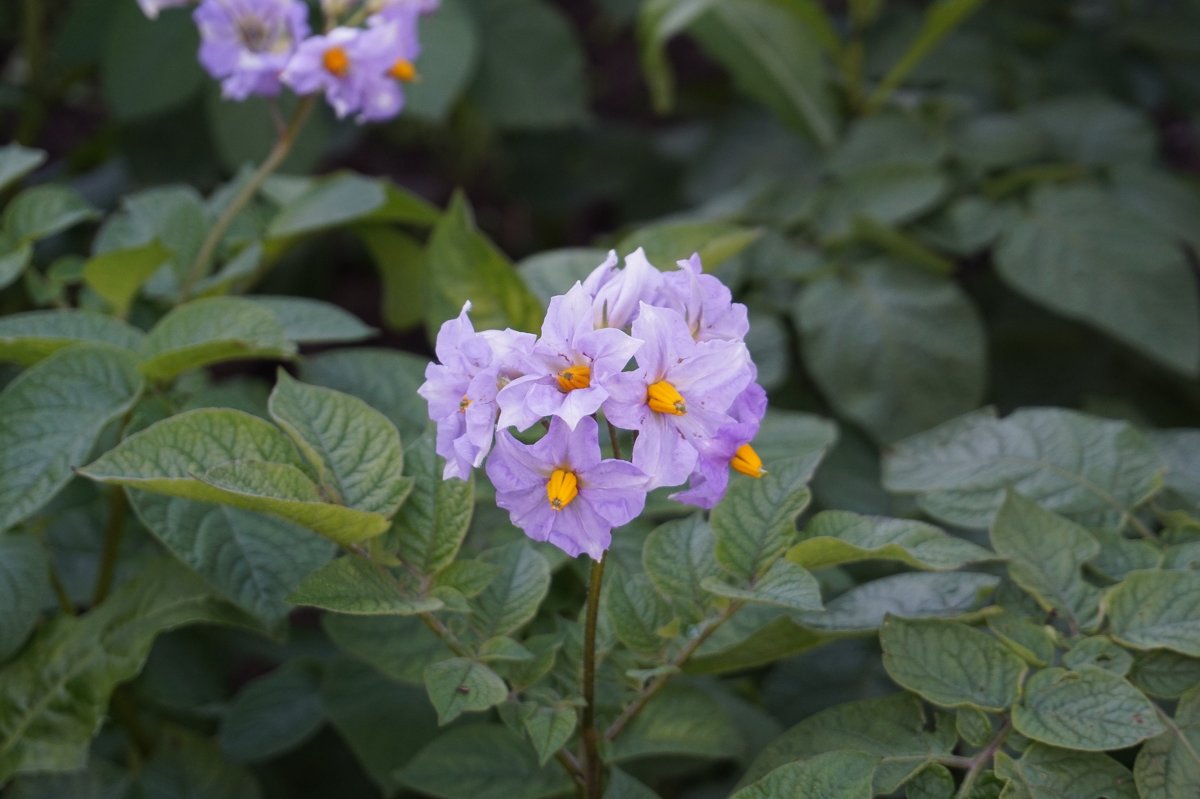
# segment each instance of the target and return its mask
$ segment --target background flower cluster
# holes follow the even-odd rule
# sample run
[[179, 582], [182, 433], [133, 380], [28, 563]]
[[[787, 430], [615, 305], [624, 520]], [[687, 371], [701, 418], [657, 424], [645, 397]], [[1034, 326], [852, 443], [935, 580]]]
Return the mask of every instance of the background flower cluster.
[[[443, 477], [464, 479], [487, 460], [487, 473], [497, 491], [497, 502], [531, 538], [552, 543], [575, 557], [582, 552], [597, 560], [610, 545], [612, 529], [633, 520], [643, 509], [648, 490], [687, 484], [673, 499], [710, 509], [724, 496], [731, 468], [757, 478], [765, 472], [750, 445], [766, 411], [766, 397], [744, 339], [749, 329], [746, 309], [717, 277], [704, 274], [698, 254], [678, 263], [678, 270], [661, 273], [638, 248], [620, 269], [615, 251], [583, 281], [551, 300], [538, 337], [511, 329], [476, 331], [469, 317], [470, 303], [440, 329], [436, 343], [438, 362], [429, 364], [421, 393], [437, 426], [437, 452], [447, 460]], [[631, 462], [602, 458], [596, 415], [601, 412], [611, 428], [636, 432]], [[523, 444], [508, 430], [527, 431], [541, 422], [547, 433], [533, 445]]]
[[[418, 17], [437, 8], [441, 0], [327, 0], [322, 5], [327, 26], [325, 32], [314, 35], [310, 27], [308, 7], [300, 0], [202, 0], [193, 15], [201, 37], [199, 60], [207, 71], [220, 81], [224, 98], [241, 101], [253, 96], [274, 97], [286, 86], [301, 95], [322, 93], [340, 119], [351, 115], [360, 122], [387, 120], [398, 114], [404, 105], [403, 84], [417, 78], [414, 62], [419, 54]], [[189, 5], [193, 0], [138, 0], [144, 12], [153, 19], [165, 7]]]

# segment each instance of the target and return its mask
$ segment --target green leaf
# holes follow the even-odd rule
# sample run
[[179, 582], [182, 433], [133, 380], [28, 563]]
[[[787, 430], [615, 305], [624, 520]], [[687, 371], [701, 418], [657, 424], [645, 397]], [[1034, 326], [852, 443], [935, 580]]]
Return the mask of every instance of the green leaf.
[[795, 5], [777, 0], [727, 0], [711, 5], [688, 29], [707, 52], [729, 70], [739, 88], [751, 97], [767, 106], [788, 125], [806, 133], [821, 146], [828, 146], [836, 140], [837, 120], [829, 90], [821, 40], [809, 23], [809, 17]]
[[1010, 782], [1003, 795], [1008, 797], [1011, 791], [1013, 799], [1138, 799], [1129, 770], [1111, 758], [1101, 754], [1075, 752], [1034, 744], [1024, 751], [1019, 759], [1014, 759], [1001, 752], [997, 753], [995, 770], [997, 776]]
[[299, 746], [317, 732], [325, 721], [320, 692], [323, 672], [320, 666], [311, 661], [295, 660], [286, 663], [278, 669], [251, 682], [239, 691], [221, 721], [219, 743], [224, 754], [235, 762], [252, 762], [269, 760]]
[[982, 0], [939, 0], [925, 9], [922, 16], [922, 24], [914, 39], [896, 63], [886, 73], [867, 100], [867, 107], [872, 109], [881, 107], [912, 71], [949, 35], [982, 5]]
[[408, 616], [439, 610], [443, 604], [439, 599], [421, 596], [410, 596], [406, 586], [402, 583], [383, 566], [372, 564], [359, 557], [350, 555], [338, 558], [303, 580], [289, 599], [292, 603], [318, 607], [338, 613], [373, 616], [386, 615]]
[[131, 789], [132, 776], [125, 770], [99, 757], [91, 756], [84, 770], [56, 773], [48, 772], [28, 774], [17, 778], [10, 784], [9, 799], [61, 799], [66, 796], [75, 799], [126, 799]]
[[1181, 698], [1168, 731], [1146, 742], [1138, 754], [1134, 767], [1138, 795], [1143, 799], [1175, 799], [1188, 796], [1200, 783], [1200, 688], [1194, 687]]
[[480, 555], [480, 560], [498, 566], [497, 573], [487, 588], [471, 601], [472, 610], [471, 627], [481, 641], [516, 631], [533, 618], [549, 590], [550, 582], [550, 568], [545, 558], [523, 540], [486, 551]]
[[625, 569], [619, 569], [610, 575], [604, 586], [605, 592], [602, 607], [618, 639], [633, 652], [655, 658], [661, 654], [668, 640], [658, 633], [671, 621], [672, 616], [669, 607], [655, 591], [650, 579], [645, 574], [633, 573]]
[[605, 790], [604, 799], [661, 799], [656, 793], [642, 783], [621, 770], [615, 768], [610, 770], [608, 783]]
[[8, 236], [0, 232], [0, 288], [4, 288], [12, 284], [24, 274], [32, 259], [33, 253], [33, 245], [28, 242], [13, 246]]
[[[1028, 213], [1003, 232], [995, 252], [996, 271], [1014, 290], [1064, 316], [1086, 322], [1175, 371], [1192, 378], [1200, 374], [1200, 306], [1195, 279], [1180, 248], [1096, 188], [1087, 187], [1042, 186], [1033, 192]], [[1080, 123], [1072, 119], [1072, 129]]]
[[1139, 652], [1135, 654], [1129, 678], [1140, 690], [1152, 696], [1172, 699], [1177, 698], [1200, 682], [1200, 659], [1189, 658], [1167, 650], [1154, 650], [1147, 652]]
[[539, 765], [533, 751], [517, 734], [502, 726], [493, 724], [480, 724], [455, 727], [436, 738], [417, 754], [398, 774], [401, 783], [414, 790], [450, 799], [541, 799], [558, 795], [571, 790], [571, 783], [558, 764]]
[[260, 789], [253, 775], [247, 768], [229, 763], [210, 740], [182, 728], [169, 728], [160, 734], [162, 740], [156, 740], [156, 749], [138, 776], [138, 796], [148, 799], [261, 799]]
[[751, 605], [738, 611], [731, 620], [720, 626], [717, 630], [687, 663], [687, 671], [704, 674], [716, 674], [740, 671], [770, 663], [806, 652], [830, 642], [832, 637], [796, 624], [781, 609], [765, 605]]
[[427, 251], [428, 263], [433, 267], [428, 275], [426, 324], [430, 339], [434, 338], [442, 322], [457, 315], [465, 302], [472, 302], [472, 318], [476, 329], [513, 327], [519, 330], [539, 330], [542, 317], [540, 303], [525, 286], [505, 256], [476, 228], [471, 212], [463, 195], [458, 193], [432, 232]]
[[787, 558], [809, 570], [866, 560], [895, 560], [919, 569], [938, 570], [953, 570], [969, 563], [996, 559], [995, 554], [984, 548], [965, 540], [948, 535], [936, 526], [913, 520], [866, 516], [843, 511], [825, 511], [814, 516], [802, 533], [802, 540], [788, 551]]
[[354, 616], [338, 614], [325, 614], [322, 619], [322, 627], [338, 647], [347, 653], [371, 665], [390, 678], [417, 686], [422, 685], [424, 668], [429, 664], [452, 656], [450, 650], [421, 620], [410, 616]]
[[104, 346], [80, 345], [54, 355], [19, 375], [0, 392], [0, 531], [20, 521], [41, 508], [71, 480], [73, 468], [86, 459], [103, 431], [132, 407], [144, 388], [132, 355]]
[[[294, 114], [300, 98], [292, 97], [285, 93], [275, 97], [249, 97], [244, 100], [236, 101], [223, 97], [219, 85], [214, 81], [208, 83], [203, 92], [203, 105], [208, 137], [220, 163], [227, 171], [248, 170], [250, 165], [261, 161], [270, 151], [279, 136], [278, 118], [289, 118]], [[318, 108], [308, 119], [295, 138], [288, 155], [279, 166], [280, 171], [289, 174], [310, 174], [316, 169], [337, 127], [334, 113]]]
[[1014, 582], [1031, 594], [1045, 610], [1058, 613], [1077, 629], [1093, 630], [1098, 620], [1100, 591], [1084, 580], [1081, 571], [1083, 564], [1100, 552], [1099, 543], [1082, 527], [1046, 509], [1015, 492], [1009, 492], [995, 519], [991, 532], [992, 544], [997, 553], [1009, 560], [1009, 573]]
[[248, 298], [251, 302], [265, 308], [274, 314], [282, 326], [285, 339], [298, 344], [357, 342], [375, 336], [377, 331], [361, 322], [357, 317], [333, 304], [305, 298], [256, 295]]
[[643, 72], [649, 86], [655, 110], [660, 113], [665, 113], [673, 107], [674, 79], [666, 54], [666, 45], [671, 38], [685, 30], [699, 15], [715, 4], [716, 0], [650, 0], [639, 6], [636, 29]]
[[1029, 107], [1023, 113], [1035, 123], [1049, 139], [1055, 154], [1065, 160], [1091, 166], [1100, 166], [1153, 161], [1157, 150], [1157, 135], [1153, 122], [1138, 110], [1102, 96], [1093, 94], [1058, 97]]
[[611, 761], [618, 763], [645, 757], [671, 755], [715, 759], [738, 758], [745, 752], [748, 743], [729, 714], [712, 694], [697, 687], [673, 681], [647, 704], [611, 744]]
[[912, 113], [895, 111], [857, 119], [848, 130], [844, 138], [830, 154], [825, 163], [826, 169], [834, 175], [849, 176], [867, 167], [886, 166], [906, 166], [929, 167], [937, 165], [944, 161], [947, 153], [946, 139], [924, 119]]
[[998, 578], [985, 574], [962, 572], [948, 573], [904, 573], [871, 581], [855, 587], [826, 603], [825, 612], [805, 612], [795, 616], [797, 621], [813, 629], [852, 632], [878, 629], [888, 614], [908, 618], [959, 617], [971, 614], [985, 604], [999, 582]]
[[815, 578], [804, 568], [786, 559], [778, 559], [768, 567], [764, 573], [747, 586], [735, 586], [716, 578], [709, 577], [701, 581], [702, 588], [723, 597], [747, 602], [771, 605], [793, 610], [814, 611], [822, 609], [820, 587]]
[[142, 286], [171, 256], [171, 252], [154, 240], [149, 244], [132, 248], [107, 251], [88, 260], [83, 269], [83, 277], [86, 284], [105, 301], [115, 315], [121, 318], [127, 317], [131, 304]]
[[1048, 668], [1033, 674], [1026, 683], [1021, 701], [1013, 710], [1013, 723], [1016, 730], [1027, 737], [1057, 747], [1088, 751], [1100, 751], [1130, 746], [1164, 731], [1153, 704], [1142, 694], [1118, 675], [1096, 668], [1071, 671], [1060, 668]]
[[[575, 126], [588, 119], [584, 54], [572, 25], [557, 7], [543, 0], [478, 0], [469, 5], [480, 31], [484, 31], [478, 69], [470, 89], [470, 97], [491, 124], [504, 129], [543, 129]], [[512, 56], [517, 52], [523, 54], [519, 59]]]
[[767, 469], [771, 469], [775, 463], [796, 457], [798, 453], [805, 453], [810, 459], [811, 466], [814, 471], [828, 449], [834, 445], [838, 435], [837, 426], [831, 421], [816, 415], [791, 411], [769, 409], [763, 420], [754, 444]]
[[931, 760], [950, 753], [957, 744], [957, 734], [948, 716], [934, 716], [935, 725], [928, 724], [919, 698], [899, 692], [886, 697], [867, 699], [839, 705], [812, 715], [787, 731], [765, 748], [742, 779], [743, 786], [788, 763], [805, 760], [827, 752], [851, 750], [883, 759], [875, 773], [874, 792], [880, 794], [890, 794]]
[[1024, 662], [992, 636], [962, 624], [941, 620], [908, 620], [888, 616], [880, 629], [880, 641], [883, 651], [883, 664], [889, 675], [901, 686], [917, 693], [932, 703], [947, 707], [969, 707], [998, 712], [1005, 710], [1016, 701], [1026, 669]]
[[319, 489], [304, 476], [304, 467], [290, 439], [267, 422], [243, 412], [225, 409], [198, 409], [163, 420], [130, 437], [80, 472], [89, 479], [202, 502], [214, 502], [274, 515], [315, 531], [341, 544], [352, 544], [383, 532], [388, 526], [387, 518], [378, 514], [317, 500]]
[[688, 623], [702, 620], [712, 599], [700, 584], [707, 578], [717, 578], [721, 572], [714, 555], [715, 539], [707, 520], [699, 513], [684, 518], [668, 522], [656, 528], [646, 538], [643, 551], [643, 564], [647, 575], [657, 590]]
[[381, 303], [384, 326], [397, 330], [405, 330], [419, 324], [425, 318], [425, 282], [428, 269], [423, 245], [415, 238], [385, 225], [362, 225], [355, 229], [374, 262], [383, 283]]
[[428, 425], [428, 405], [417, 393], [417, 389], [424, 380], [424, 370], [429, 360], [411, 354], [389, 350], [364, 348], [335, 351], [307, 358], [301, 362], [300, 376], [304, 381], [328, 387], [360, 398], [389, 418], [396, 426], [404, 440], [416, 439]]
[[377, 180], [350, 173], [341, 173], [318, 181], [302, 194], [285, 205], [272, 221], [267, 231], [268, 236], [275, 239], [308, 234], [340, 226], [363, 219], [381, 208], [387, 199], [383, 184]]
[[986, 376], [985, 338], [981, 319], [969, 299], [952, 281], [884, 260], [855, 265], [849, 276], [815, 282], [803, 291], [794, 313], [803, 338], [805, 360], [823, 393], [842, 414], [859, 423], [881, 441], [890, 443], [977, 407], [982, 398]]
[[1200, 237], [1193, 220], [1200, 217], [1200, 196], [1192, 186], [1165, 170], [1126, 163], [1111, 172], [1115, 200], [1123, 208], [1139, 216], [1142, 221], [1162, 234], [1190, 244], [1193, 248], [1200, 249]]
[[141, 370], [151, 379], [164, 383], [185, 372], [220, 362], [249, 359], [286, 359], [295, 355], [296, 347], [287, 340], [283, 326], [271, 311], [243, 298], [216, 297], [196, 300], [177, 307], [161, 319], [145, 337]]
[[781, 766], [754, 783], [734, 793], [730, 799], [773, 799], [786, 796], [804, 797], [808, 799], [869, 799], [873, 796], [872, 783], [875, 770], [879, 763], [879, 757], [855, 751], [835, 751], [817, 755], [801, 761]]
[[955, 779], [947, 767], [940, 764], [932, 764], [927, 766], [905, 785], [905, 799], [952, 799], [956, 789]]
[[315, 471], [324, 494], [331, 496], [337, 503], [386, 517], [394, 515], [412, 487], [412, 481], [402, 476], [404, 460], [399, 435], [395, 427], [384, 415], [356, 397], [330, 389], [301, 383], [280, 369], [269, 402], [269, 411], [273, 419], [290, 437]]
[[528, 710], [522, 710], [522, 724], [537, 753], [539, 764], [544, 766], [562, 748], [567, 744], [574, 732], [578, 721], [576, 710], [570, 706], [545, 706], [531, 705]]
[[853, 234], [860, 220], [867, 220], [878, 226], [897, 226], [911, 221], [934, 208], [949, 192], [952, 185], [944, 170], [935, 167], [905, 164], [884, 164], [864, 167], [834, 181], [815, 196], [811, 210], [813, 221], [822, 237], [837, 242]]
[[[661, 270], [672, 271], [677, 261], [689, 259], [692, 254], [700, 254], [705, 271], [712, 272], [723, 263], [743, 252], [762, 236], [764, 230], [722, 222], [706, 221], [658, 223], [641, 228], [623, 238], [616, 248], [618, 253], [630, 253], [640, 247], [644, 249], [647, 259]], [[603, 257], [593, 267], [602, 262]]]
[[493, 671], [483, 664], [464, 658], [459, 657], [431, 664], [425, 670], [425, 685], [431, 701], [438, 713], [439, 726], [447, 724], [465, 712], [482, 712], [506, 700], [509, 691], [504, 681]]
[[986, 621], [989, 629], [1014, 652], [1029, 664], [1037, 666], [1047, 666], [1053, 662], [1056, 651], [1055, 640], [1045, 625], [1036, 623], [1010, 610], [1006, 609], [997, 614], [989, 615]]
[[1166, 649], [1194, 657], [1200, 657], [1200, 572], [1147, 570], [1133, 572], [1108, 592], [1104, 601], [1112, 636], [1121, 643], [1137, 649]]
[[[198, 91], [206, 77], [195, 57], [199, 44], [196, 26], [186, 14], [165, 14], [158, 20], [148, 20], [136, 5], [122, 4], [111, 9], [112, 20], [105, 19], [107, 35], [104, 39], [100, 73], [106, 103], [116, 118], [125, 121], [139, 120], [155, 116], [184, 104]], [[93, 31], [93, 35], [103, 35], [102, 31]], [[154, 81], [147, 80], [147, 76], [156, 76]]]
[[333, 554], [333, 544], [301, 526], [278, 518], [225, 505], [191, 501], [182, 498], [131, 490], [130, 499], [138, 518], [173, 554], [199, 574], [223, 595], [270, 626], [279, 623], [293, 608], [287, 599], [305, 577], [325, 564]]
[[19, 244], [45, 238], [87, 220], [95, 218], [97, 212], [90, 205], [71, 190], [56, 185], [42, 185], [21, 192], [6, 207], [3, 216], [3, 231]]
[[884, 457], [884, 486], [893, 492], [918, 494], [918, 502], [926, 512], [949, 523], [972, 528], [987, 528], [1005, 499], [1005, 490], [1012, 489], [1056, 512], [1087, 525], [1106, 526], [1117, 524], [1161, 487], [1163, 466], [1157, 451], [1143, 435], [1127, 423], [1105, 420], [1062, 409], [1026, 408], [998, 420], [992, 410], [977, 411], [900, 442]]
[[40, 540], [34, 534], [0, 533], [0, 606], [6, 610], [0, 616], [0, 663], [19, 650], [32, 631], [45, 604], [50, 590], [49, 576], [50, 560]]
[[517, 264], [517, 270], [524, 282], [541, 303], [548, 304], [553, 296], [566, 293], [577, 280], [581, 282], [594, 270], [605, 262], [608, 251], [597, 248], [565, 248], [543, 252], [527, 257]]
[[811, 458], [801, 457], [770, 465], [770, 473], [760, 479], [732, 475], [727, 495], [712, 511], [711, 522], [716, 542], [715, 550], [716, 560], [727, 573], [739, 580], [750, 582], [763, 575], [767, 569], [787, 548], [796, 536], [796, 519], [811, 501], [811, 495], [806, 486], [816, 465]]
[[243, 624], [245, 618], [211, 595], [201, 581], [180, 565], [164, 559], [142, 568], [137, 575], [121, 586], [99, 607], [80, 618], [60, 616], [43, 628], [19, 657], [0, 670], [0, 782], [21, 772], [78, 769], [85, 766], [90, 739], [100, 730], [113, 688], [139, 672], [156, 635], [171, 629], [196, 622]]
[[0, 148], [0, 190], [3, 190], [40, 166], [46, 159], [46, 153], [41, 150], [24, 147], [14, 142]]
[[435, 451], [434, 433], [429, 430], [406, 449], [407, 472], [414, 478], [414, 489], [396, 517], [392, 533], [399, 557], [422, 574], [435, 575], [450, 567], [458, 553], [470, 525], [474, 509], [474, 480], [442, 479], [442, 463]]
[[420, 25], [422, 52], [416, 64], [420, 79], [405, 86], [405, 98], [404, 113], [443, 123], [465, 89], [469, 80], [474, 73], [478, 62], [479, 38], [476, 26], [466, 4], [458, 0], [444, 0], [435, 13], [422, 17]]
[[1093, 667], [1109, 671], [1123, 677], [1129, 672], [1133, 658], [1131, 654], [1116, 645], [1106, 636], [1093, 636], [1074, 642], [1069, 650], [1063, 655], [1062, 664], [1072, 670], [1080, 670], [1086, 667]]
[[30, 366], [63, 348], [80, 343], [103, 343], [135, 352], [140, 350], [143, 336], [140, 331], [116, 319], [89, 311], [65, 310], [50, 310], [14, 314], [0, 318], [0, 360], [12, 362], [22, 366]]

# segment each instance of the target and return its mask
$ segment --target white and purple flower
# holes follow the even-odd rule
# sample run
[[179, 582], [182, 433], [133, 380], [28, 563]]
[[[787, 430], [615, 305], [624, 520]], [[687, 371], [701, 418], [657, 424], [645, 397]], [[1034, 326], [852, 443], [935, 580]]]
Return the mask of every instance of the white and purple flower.
[[618, 259], [615, 251], [611, 251], [606, 261], [594, 270], [583, 282], [583, 287], [593, 298], [594, 323], [596, 328], [609, 327], [620, 329], [629, 327], [636, 317], [641, 303], [653, 303], [660, 293], [663, 283], [663, 274], [647, 260], [643, 248], [639, 248], [625, 257], [625, 268], [617, 268]]
[[743, 340], [749, 329], [746, 305], [733, 302], [730, 290], [715, 276], [704, 274], [699, 254], [693, 254], [689, 259], [677, 261], [678, 270], [663, 274], [661, 294], [657, 305], [679, 311], [684, 317], [696, 341], [719, 340]]
[[594, 560], [600, 560], [611, 544], [612, 530], [633, 520], [643, 511], [647, 493], [645, 474], [630, 462], [616, 459], [603, 459], [598, 440], [598, 426], [594, 419], [585, 416], [573, 431], [561, 418], [552, 419], [547, 434], [532, 445], [521, 444], [506, 430], [498, 434], [495, 450], [487, 462], [487, 474], [495, 487], [497, 504], [508, 511], [513, 522], [534, 540], [547, 541], [573, 557], [585, 553]]
[[572, 430], [581, 419], [597, 412], [609, 395], [607, 385], [612, 378], [621, 373], [642, 343], [616, 328], [594, 329], [591, 314], [592, 298], [579, 282], [571, 290], [552, 299], [542, 327], [541, 335], [531, 352], [525, 369], [527, 374], [512, 381], [499, 393], [500, 427], [514, 426], [519, 430], [527, 429], [544, 417], [553, 416], [563, 419]]
[[193, 14], [201, 39], [199, 59], [203, 67], [215, 78], [221, 81], [223, 97], [235, 100], [244, 100], [251, 96], [276, 96], [281, 88], [280, 77], [297, 47], [309, 35], [308, 8], [299, 0], [204, 0]]

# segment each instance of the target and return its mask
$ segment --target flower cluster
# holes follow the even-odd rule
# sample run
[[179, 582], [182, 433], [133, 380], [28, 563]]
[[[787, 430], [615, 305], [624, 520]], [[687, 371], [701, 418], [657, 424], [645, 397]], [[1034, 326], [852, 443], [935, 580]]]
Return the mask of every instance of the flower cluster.
[[[193, 15], [201, 37], [199, 60], [206, 70], [221, 82], [223, 97], [240, 101], [253, 96], [276, 97], [285, 85], [300, 95], [322, 93], [339, 117], [353, 116], [360, 122], [386, 120], [398, 114], [405, 103], [403, 85], [417, 78], [414, 63], [419, 53], [418, 17], [436, 9], [440, 0], [325, 0], [323, 6], [330, 26], [324, 33], [313, 35], [309, 25], [308, 6], [301, 0], [201, 0]], [[137, 0], [148, 17], [154, 18], [165, 7], [189, 5], [193, 0]], [[344, 16], [351, 21], [361, 18], [362, 24], [333, 24]]]
[[[437, 362], [429, 364], [419, 393], [428, 401], [430, 418], [437, 422], [437, 452], [446, 459], [444, 478], [464, 478], [483, 464], [497, 491], [497, 502], [531, 538], [552, 543], [574, 557], [583, 552], [598, 560], [611, 542], [611, 531], [640, 514], [649, 491], [662, 486], [685, 486], [671, 498], [711, 509], [725, 493], [731, 468], [755, 478], [764, 474], [761, 461], [750, 445], [766, 411], [766, 397], [743, 339], [749, 328], [746, 309], [715, 276], [704, 274], [698, 256], [679, 262], [677, 271], [660, 272], [640, 249], [627, 256], [621, 269], [615, 252], [583, 281], [551, 300], [539, 337], [512, 330], [475, 331], [466, 304], [458, 317], [443, 324], [436, 339]], [[631, 461], [602, 458], [596, 414], [614, 428], [635, 432]], [[546, 432], [533, 444], [522, 443], [509, 431], [541, 430]]]

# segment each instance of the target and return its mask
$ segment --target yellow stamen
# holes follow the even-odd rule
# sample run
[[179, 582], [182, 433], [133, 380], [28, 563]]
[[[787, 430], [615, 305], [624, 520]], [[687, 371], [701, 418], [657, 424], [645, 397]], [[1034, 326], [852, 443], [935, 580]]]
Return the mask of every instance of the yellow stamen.
[[736, 471], [756, 479], [760, 478], [767, 473], [763, 468], [763, 464], [761, 458], [749, 444], [744, 444], [738, 448], [730, 462], [730, 466]]
[[348, 55], [343, 48], [335, 46], [325, 51], [323, 55], [322, 62], [325, 69], [334, 76], [340, 78], [345, 76], [350, 68], [350, 60]]
[[388, 75], [397, 80], [404, 82], [413, 82], [417, 77], [417, 72], [413, 63], [405, 59], [397, 59], [388, 71]]
[[663, 380], [649, 386], [647, 393], [647, 403], [654, 412], [675, 415], [682, 415], [686, 413], [687, 408], [685, 399], [671, 383]]
[[565, 393], [578, 389], [584, 389], [590, 387], [590, 367], [586, 365], [574, 365], [559, 372], [556, 377], [559, 388]]
[[578, 485], [576, 475], [572, 472], [557, 468], [551, 475], [547, 484], [547, 495], [551, 508], [556, 511], [562, 511], [578, 494]]
[[464, 395], [460, 401], [459, 410], [461, 413], [465, 413], [468, 407], [471, 405], [472, 401], [467, 395]]

